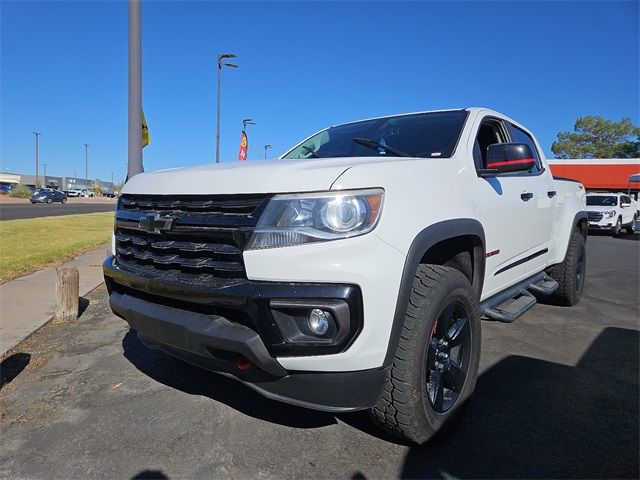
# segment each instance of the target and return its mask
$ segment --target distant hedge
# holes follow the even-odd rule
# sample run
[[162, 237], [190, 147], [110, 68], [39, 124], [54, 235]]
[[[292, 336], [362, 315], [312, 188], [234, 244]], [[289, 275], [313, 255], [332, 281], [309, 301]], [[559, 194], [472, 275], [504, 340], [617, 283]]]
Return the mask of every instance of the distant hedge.
[[20, 198], [28, 198], [30, 197], [32, 193], [30, 189], [26, 186], [21, 184], [18, 184], [13, 187], [11, 191], [10, 196]]

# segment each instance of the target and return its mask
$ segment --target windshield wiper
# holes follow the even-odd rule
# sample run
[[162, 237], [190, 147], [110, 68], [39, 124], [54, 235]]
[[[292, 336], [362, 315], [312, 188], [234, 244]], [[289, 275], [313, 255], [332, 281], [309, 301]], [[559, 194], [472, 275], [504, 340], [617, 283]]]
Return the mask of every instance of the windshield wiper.
[[321, 157], [317, 154], [316, 150], [308, 146], [304, 145], [302, 145], [302, 148], [312, 155], [309, 155], [313, 158], [319, 158]]
[[395, 156], [404, 157], [410, 157], [410, 155], [402, 151], [381, 143], [377, 141], [371, 139], [361, 138], [353, 138], [353, 141], [358, 144], [364, 146], [373, 150], [377, 150], [381, 149]]

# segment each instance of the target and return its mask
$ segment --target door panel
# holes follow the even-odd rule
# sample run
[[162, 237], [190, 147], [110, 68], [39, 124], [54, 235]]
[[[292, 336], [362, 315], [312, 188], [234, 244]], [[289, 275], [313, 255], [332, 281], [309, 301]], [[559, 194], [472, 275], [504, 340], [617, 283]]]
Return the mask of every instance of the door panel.
[[[485, 230], [486, 252], [485, 280], [483, 291], [483, 299], [522, 279], [524, 275], [524, 268], [520, 261], [530, 246], [531, 210], [532, 201], [525, 196], [529, 193], [529, 180], [528, 176], [508, 175], [502, 175], [494, 177], [477, 178], [477, 184], [474, 190], [482, 221]], [[483, 168], [486, 164], [486, 151], [490, 144], [509, 142], [510, 138], [506, 125], [502, 120], [486, 116], [479, 125], [473, 146], [473, 155], [476, 168]]]
[[483, 297], [487, 297], [503, 288], [520, 280], [525, 275], [524, 266], [518, 263], [526, 252], [529, 246], [530, 238], [530, 221], [532, 200], [525, 201], [521, 198], [522, 194], [527, 192], [528, 182], [527, 177], [510, 177], [478, 178], [477, 193], [486, 240], [486, 259], [484, 293]]
[[525, 271], [532, 274], [542, 270], [547, 266], [550, 253], [549, 249], [552, 236], [553, 225], [557, 195], [554, 189], [553, 178], [548, 170], [536, 177], [530, 177], [529, 191], [534, 194], [531, 203], [531, 245], [529, 254], [534, 255], [539, 254], [525, 263]]

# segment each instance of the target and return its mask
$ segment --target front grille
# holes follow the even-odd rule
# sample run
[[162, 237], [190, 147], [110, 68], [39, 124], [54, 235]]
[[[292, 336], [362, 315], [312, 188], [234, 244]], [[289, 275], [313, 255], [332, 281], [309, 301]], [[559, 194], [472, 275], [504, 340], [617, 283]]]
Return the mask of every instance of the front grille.
[[597, 222], [603, 219], [603, 214], [600, 212], [589, 211], [587, 212], [588, 218], [588, 220], [592, 222]]
[[269, 199], [270, 195], [198, 196], [165, 196], [123, 195], [119, 201], [115, 222], [116, 256], [119, 267], [144, 276], [180, 280], [187, 283], [204, 282], [225, 286], [247, 278], [242, 256], [244, 248], [252, 233], [261, 212]]

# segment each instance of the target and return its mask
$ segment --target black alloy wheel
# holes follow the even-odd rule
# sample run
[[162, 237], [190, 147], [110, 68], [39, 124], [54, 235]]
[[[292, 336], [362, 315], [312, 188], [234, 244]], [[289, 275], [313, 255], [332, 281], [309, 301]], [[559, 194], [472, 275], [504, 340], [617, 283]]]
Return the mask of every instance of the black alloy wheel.
[[441, 312], [431, 331], [427, 349], [426, 362], [426, 395], [432, 408], [439, 413], [445, 413], [454, 405], [462, 392], [470, 363], [470, 355], [472, 342], [469, 316], [464, 306], [458, 302], [451, 302]]

